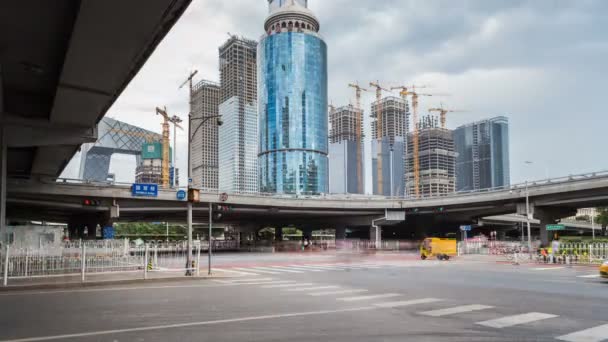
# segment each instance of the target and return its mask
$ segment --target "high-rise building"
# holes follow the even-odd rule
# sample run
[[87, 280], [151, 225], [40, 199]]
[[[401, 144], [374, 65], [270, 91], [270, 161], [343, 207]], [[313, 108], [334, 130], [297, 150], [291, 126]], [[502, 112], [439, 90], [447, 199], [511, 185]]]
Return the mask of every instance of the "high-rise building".
[[218, 115], [220, 99], [220, 88], [219, 84], [213, 82], [202, 80], [193, 87], [191, 98], [192, 128], [191, 137], [192, 141], [191, 150], [192, 176], [193, 184], [194, 188], [215, 190], [218, 189], [218, 130], [217, 119], [211, 119], [203, 123], [204, 118]]
[[453, 134], [457, 152], [459, 153], [456, 163], [457, 191], [467, 191], [502, 187], [510, 185], [509, 150], [509, 127], [508, 118], [501, 116], [461, 126], [456, 129]]
[[391, 96], [383, 99], [379, 102], [373, 102], [371, 106], [372, 120], [371, 124], [372, 130], [372, 171], [373, 193], [377, 195], [392, 196], [404, 196], [406, 191], [405, 179], [406, 169], [406, 138], [409, 127], [408, 123], [409, 113], [409, 107], [407, 101], [401, 98]]
[[307, 0], [269, 0], [269, 15], [265, 22], [265, 35], [260, 41], [258, 57], [259, 79], [258, 88], [260, 133], [259, 150], [259, 174], [260, 188], [262, 192], [294, 194], [316, 194], [328, 192], [328, 127], [327, 74], [327, 45], [318, 33], [320, 27], [319, 22], [312, 12], [307, 8]]
[[363, 115], [363, 111], [355, 108], [351, 105], [332, 110], [329, 114], [330, 129], [329, 142], [329, 189], [330, 193], [339, 194], [349, 193], [358, 194], [364, 194], [364, 149], [362, 129]]
[[224, 123], [219, 129], [219, 153], [218, 157], [219, 165], [219, 190], [231, 193], [254, 193], [258, 191], [257, 164], [258, 131], [257, 98], [257, 41], [233, 36], [219, 48], [221, 83], [219, 112]]
[[[421, 197], [432, 197], [443, 196], [455, 192], [455, 184], [456, 180], [455, 169], [455, 164], [458, 153], [455, 152], [454, 141], [452, 135], [452, 131], [439, 127], [439, 121], [437, 117], [429, 115], [422, 118], [421, 122], [418, 123], [419, 131], [419, 166], [420, 177], [419, 188]], [[415, 177], [413, 171], [408, 171], [406, 179], [409, 195], [415, 194]], [[409, 148], [407, 155], [408, 170], [414, 170], [414, 159], [413, 148]], [[413, 146], [413, 133], [408, 134], [408, 146]]]

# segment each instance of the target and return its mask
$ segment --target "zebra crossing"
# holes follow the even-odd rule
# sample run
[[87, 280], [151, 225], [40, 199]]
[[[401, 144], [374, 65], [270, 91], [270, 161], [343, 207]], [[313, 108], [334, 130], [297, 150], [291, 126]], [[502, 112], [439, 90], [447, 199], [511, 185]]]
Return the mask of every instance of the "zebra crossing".
[[324, 272], [359, 270], [387, 268], [403, 267], [398, 263], [359, 263], [355, 264], [349, 263], [334, 263], [330, 264], [309, 264], [273, 265], [259, 266], [237, 267], [219, 267], [214, 270], [231, 274], [245, 276], [271, 275], [290, 274], [301, 274], [309, 272], [319, 273]]
[[[415, 310], [416, 315], [429, 317], [429, 319], [448, 319], [477, 312], [489, 312], [498, 308], [490, 305], [478, 304], [466, 304], [454, 306], [450, 304], [451, 300], [442, 298], [408, 298], [404, 295], [399, 293], [373, 293], [366, 289], [345, 287], [335, 284], [312, 283], [312, 282], [301, 283], [294, 280], [282, 280], [269, 277], [241, 279], [237, 278], [222, 280], [218, 279], [213, 281], [232, 286], [258, 286], [262, 289], [284, 292], [286, 294], [303, 294], [313, 297], [334, 297], [336, 303], [355, 303], [359, 305], [368, 305], [365, 309], [393, 309], [415, 307], [425, 307], [430, 310]], [[477, 326], [497, 330], [537, 324], [557, 319], [559, 315], [534, 311], [515, 314], [476, 322], [471, 322]], [[577, 342], [595, 342], [608, 341], [608, 324], [597, 326], [555, 337], [556, 341]]]

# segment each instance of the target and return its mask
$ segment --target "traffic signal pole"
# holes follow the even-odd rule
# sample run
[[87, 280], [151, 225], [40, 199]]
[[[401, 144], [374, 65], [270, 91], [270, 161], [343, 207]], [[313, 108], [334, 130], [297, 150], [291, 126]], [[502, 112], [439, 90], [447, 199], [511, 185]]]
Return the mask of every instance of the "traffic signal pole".
[[210, 201], [209, 206], [209, 221], [208, 248], [208, 275], [212, 275], [212, 268], [211, 264], [212, 252], [212, 234], [213, 214], [213, 205]]

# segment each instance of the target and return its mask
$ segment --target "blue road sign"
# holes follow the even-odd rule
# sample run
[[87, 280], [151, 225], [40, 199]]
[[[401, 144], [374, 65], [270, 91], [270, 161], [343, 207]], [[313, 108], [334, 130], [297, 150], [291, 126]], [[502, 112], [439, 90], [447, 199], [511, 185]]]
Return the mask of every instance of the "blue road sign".
[[151, 197], [158, 197], [158, 185], [156, 184], [133, 184], [132, 187], [132, 196]]
[[464, 226], [460, 226], [460, 230], [463, 231], [470, 231], [472, 230], [472, 226], [470, 225], [462, 225]]
[[178, 190], [176, 195], [177, 199], [181, 201], [181, 200], [185, 200], [187, 197], [187, 192], [184, 190]]

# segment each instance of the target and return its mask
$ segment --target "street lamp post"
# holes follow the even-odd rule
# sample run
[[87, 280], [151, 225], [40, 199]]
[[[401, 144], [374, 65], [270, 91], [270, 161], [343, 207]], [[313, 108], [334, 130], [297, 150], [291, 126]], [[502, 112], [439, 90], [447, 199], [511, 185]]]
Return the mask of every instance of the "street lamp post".
[[[189, 133], [188, 142], [188, 193], [192, 188], [192, 173], [191, 150], [193, 139], [200, 128], [211, 119], [217, 119], [217, 125], [221, 126], [223, 123], [220, 115], [213, 115], [200, 118], [192, 118], [192, 114], [190, 112], [188, 122]], [[192, 249], [193, 241], [192, 243], [193, 227], [193, 205], [192, 200], [188, 197], [187, 208], [187, 218], [188, 234], [187, 251], [188, 249], [187, 258], [187, 275], [192, 275], [191, 269], [192, 261]], [[211, 232], [212, 212], [211, 208], [212, 204], [210, 202], [210, 211], [209, 216], [210, 228], [208, 253], [209, 255], [209, 274], [211, 269]], [[193, 133], [191, 129], [193, 120], [202, 120]]]
[[531, 258], [532, 256], [532, 245], [531, 232], [530, 215], [529, 194], [528, 180], [525, 184], [526, 190], [525, 189], [526, 195], [526, 218], [527, 226], [528, 244], [528, 248], [530, 256]]

